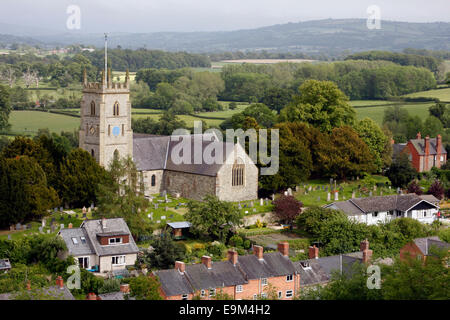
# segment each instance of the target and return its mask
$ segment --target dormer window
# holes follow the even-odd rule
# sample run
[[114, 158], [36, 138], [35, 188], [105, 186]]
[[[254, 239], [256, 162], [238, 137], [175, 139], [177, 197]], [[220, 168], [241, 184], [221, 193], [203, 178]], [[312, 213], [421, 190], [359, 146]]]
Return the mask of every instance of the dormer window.
[[116, 237], [118, 238], [109, 238], [109, 242], [110, 246], [112, 244], [118, 244], [122, 243], [122, 238], [120, 237]]
[[73, 244], [77, 245], [78, 243], [78, 242], [77, 238], [73, 237], [72, 236], [72, 240]]

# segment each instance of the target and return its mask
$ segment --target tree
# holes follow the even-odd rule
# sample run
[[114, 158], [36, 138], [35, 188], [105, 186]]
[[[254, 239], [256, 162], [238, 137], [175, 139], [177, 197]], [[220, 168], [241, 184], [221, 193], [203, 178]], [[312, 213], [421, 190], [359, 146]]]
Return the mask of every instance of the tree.
[[348, 102], [348, 98], [343, 92], [338, 89], [337, 85], [329, 81], [306, 80], [299, 88], [300, 96], [295, 96], [292, 103], [280, 111], [280, 121], [289, 121], [293, 122], [298, 121], [306, 122], [319, 129], [323, 132], [331, 132], [333, 128], [348, 125], [353, 125], [355, 118], [355, 112], [353, 108]]
[[386, 175], [389, 179], [394, 187], [404, 187], [412, 180], [417, 177], [417, 171], [412, 167], [407, 155], [402, 153], [395, 159], [389, 168], [386, 172]]
[[148, 267], [160, 269], [169, 269], [173, 267], [176, 261], [180, 261], [184, 260], [185, 256], [185, 251], [183, 247], [176, 244], [172, 237], [170, 233], [166, 232], [162, 232], [160, 236], [156, 237], [151, 243], [153, 250], [146, 252], [143, 257], [140, 261], [140, 263], [145, 263]]
[[280, 197], [276, 199], [273, 203], [274, 207], [274, 214], [278, 219], [286, 224], [291, 224], [301, 212], [301, 207], [302, 209], [303, 204], [292, 196], [281, 195]]
[[138, 300], [162, 300], [160, 293], [160, 283], [156, 277], [152, 277], [146, 276], [141, 275], [141, 276], [130, 279], [130, 295]]
[[10, 94], [8, 89], [4, 86], [0, 85], [0, 130], [8, 129], [9, 125], [8, 120], [9, 119], [9, 115], [11, 111]]
[[445, 190], [443, 185], [439, 180], [435, 180], [430, 187], [428, 191], [428, 194], [430, 194], [434, 196], [438, 199], [441, 200], [444, 196]]
[[365, 118], [357, 123], [354, 127], [360, 138], [366, 143], [370, 150], [374, 158], [377, 169], [379, 171], [385, 167], [387, 162], [389, 162], [389, 158], [392, 157], [392, 149], [387, 147], [391, 144], [388, 138], [383, 132], [376, 122], [369, 118]]
[[269, 109], [266, 105], [259, 103], [249, 105], [244, 111], [233, 115], [231, 118], [232, 127], [235, 129], [243, 128], [246, 118], [250, 117], [256, 120], [257, 124], [261, 127], [266, 128], [271, 128], [276, 122], [276, 116], [271, 109]]
[[412, 180], [408, 186], [408, 193], [414, 193], [418, 195], [422, 195], [423, 193], [423, 192], [417, 180]]
[[210, 237], [224, 242], [228, 234], [234, 227], [239, 225], [242, 223], [243, 215], [241, 211], [232, 203], [225, 201], [221, 201], [215, 196], [207, 195], [203, 202], [193, 201], [188, 201], [188, 211], [185, 216], [186, 220], [192, 224], [191, 231], [192, 232], [202, 237]]
[[26, 222], [40, 218], [46, 215], [48, 210], [59, 204], [59, 200], [55, 190], [47, 185], [46, 175], [39, 165], [36, 160], [27, 156], [17, 156], [16, 158], [6, 159], [0, 156], [0, 225], [4, 227], [20, 222]]

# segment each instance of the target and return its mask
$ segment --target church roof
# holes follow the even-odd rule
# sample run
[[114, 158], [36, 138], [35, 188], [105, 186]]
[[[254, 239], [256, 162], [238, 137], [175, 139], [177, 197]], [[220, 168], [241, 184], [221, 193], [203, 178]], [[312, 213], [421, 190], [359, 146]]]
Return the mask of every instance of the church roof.
[[217, 163], [208, 164], [202, 159], [201, 163], [195, 164], [194, 157], [195, 150], [194, 145], [195, 139], [191, 138], [191, 159], [190, 163], [178, 163], [174, 162], [171, 156], [173, 152], [177, 154], [178, 149], [173, 149], [182, 141], [171, 140], [171, 136], [135, 135], [133, 141], [133, 158], [137, 165], [137, 169], [141, 171], [160, 170], [166, 170], [189, 173], [193, 174], [211, 176], [216, 176], [218, 172], [229, 155], [234, 149], [234, 144], [225, 142], [202, 140], [201, 149], [202, 155], [207, 147], [206, 153], [210, 154], [210, 150], [214, 149], [221, 153], [222, 163], [216, 164]]

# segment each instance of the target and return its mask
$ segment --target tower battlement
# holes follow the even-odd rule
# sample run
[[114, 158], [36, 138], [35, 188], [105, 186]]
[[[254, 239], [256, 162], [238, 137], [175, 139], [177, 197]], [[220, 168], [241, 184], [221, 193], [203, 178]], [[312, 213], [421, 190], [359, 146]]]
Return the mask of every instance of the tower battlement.
[[130, 88], [130, 81], [129, 72], [127, 69], [125, 80], [124, 82], [116, 82], [112, 81], [111, 70], [109, 72], [108, 81], [105, 82], [104, 72], [102, 72], [102, 82], [88, 82], [87, 79], [86, 69], [84, 72], [83, 88], [83, 92], [93, 92], [116, 93], [123, 93], [129, 92]]

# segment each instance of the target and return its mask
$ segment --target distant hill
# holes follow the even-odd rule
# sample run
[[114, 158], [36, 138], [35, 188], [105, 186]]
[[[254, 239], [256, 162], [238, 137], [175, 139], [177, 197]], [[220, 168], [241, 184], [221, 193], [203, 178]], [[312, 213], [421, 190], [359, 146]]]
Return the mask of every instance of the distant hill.
[[[382, 21], [380, 30], [368, 30], [365, 19], [327, 19], [276, 25], [254, 29], [219, 32], [170, 32], [148, 33], [112, 33], [109, 38], [111, 47], [119, 45], [124, 48], [135, 48], [159, 49], [171, 51], [210, 52], [261, 50], [284, 52], [302, 52], [314, 54], [322, 53], [332, 55], [362, 51], [375, 50], [399, 51], [405, 48], [412, 48], [438, 50], [450, 50], [450, 23], [439, 22], [427, 23], [417, 23], [386, 21]], [[40, 35], [33, 34], [33, 38], [44, 43], [54, 45], [67, 45], [77, 43], [87, 45], [103, 46], [103, 36], [99, 34], [65, 33], [66, 34]], [[0, 24], [0, 34], [3, 28]]]

